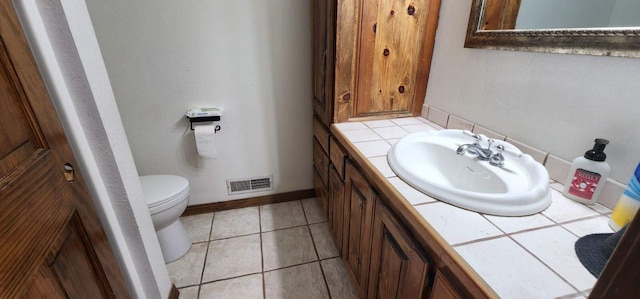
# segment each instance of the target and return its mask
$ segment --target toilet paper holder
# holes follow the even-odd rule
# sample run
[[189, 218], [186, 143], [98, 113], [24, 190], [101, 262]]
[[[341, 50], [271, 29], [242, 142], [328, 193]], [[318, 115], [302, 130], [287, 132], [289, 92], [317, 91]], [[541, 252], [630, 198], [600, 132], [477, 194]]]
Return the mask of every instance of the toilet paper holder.
[[[195, 117], [191, 117], [187, 116], [186, 118], [190, 121], [190, 129], [194, 131], [193, 124], [195, 122], [209, 122], [220, 121], [222, 117], [218, 116], [211, 116]], [[220, 125], [216, 125], [214, 130], [216, 133], [221, 130], [221, 126]]]

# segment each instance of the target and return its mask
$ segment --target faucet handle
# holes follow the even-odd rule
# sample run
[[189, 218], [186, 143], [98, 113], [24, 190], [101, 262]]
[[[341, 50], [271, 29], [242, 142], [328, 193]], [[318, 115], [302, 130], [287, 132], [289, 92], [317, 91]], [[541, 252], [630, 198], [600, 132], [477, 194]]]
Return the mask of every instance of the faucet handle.
[[504, 157], [502, 154], [505, 148], [503, 145], [498, 145], [496, 146], [497, 152], [490, 157], [489, 163], [494, 166], [500, 166], [504, 165]]
[[496, 141], [492, 139], [488, 139], [487, 141], [488, 145], [487, 149], [491, 149], [491, 145]]
[[477, 146], [481, 145], [480, 144], [480, 141], [483, 139], [481, 134], [476, 134], [468, 130], [464, 130], [463, 133], [463, 134], [467, 135], [471, 137], [475, 140], [474, 144]]
[[475, 139], [476, 140], [482, 140], [482, 135], [478, 134], [476, 134], [468, 130], [464, 130], [461, 132], [465, 135], [467, 135]]

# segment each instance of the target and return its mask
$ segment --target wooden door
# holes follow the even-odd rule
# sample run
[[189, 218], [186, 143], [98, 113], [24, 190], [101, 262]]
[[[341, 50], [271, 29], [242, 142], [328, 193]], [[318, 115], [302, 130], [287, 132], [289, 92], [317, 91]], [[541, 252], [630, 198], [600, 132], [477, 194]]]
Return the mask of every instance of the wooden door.
[[351, 163], [346, 163], [346, 170], [345, 195], [345, 221], [344, 226], [343, 249], [347, 272], [351, 278], [361, 298], [365, 298], [367, 287], [367, 281], [369, 270], [369, 263], [371, 239], [371, 234], [372, 230], [371, 225], [376, 194], [362, 175]]
[[327, 217], [330, 228], [334, 234], [337, 248], [341, 256], [346, 255], [343, 251], [343, 239], [344, 207], [345, 203], [344, 198], [344, 182], [333, 165], [330, 166], [329, 185], [329, 192], [328, 213]]
[[368, 294], [367, 298], [425, 298], [428, 292], [427, 283], [430, 265], [425, 255], [395, 217], [384, 205], [381, 201], [377, 200], [373, 225], [373, 230]]
[[420, 115], [425, 96], [433, 50], [440, 6], [440, 0], [378, 0], [364, 1], [340, 1], [337, 15], [336, 62], [335, 71], [334, 122], [344, 122], [357, 117], [361, 120], [388, 117], [399, 117]]
[[404, 116], [419, 115], [422, 104], [431, 54], [434, 42], [428, 40], [429, 32], [429, 19], [435, 18], [430, 13], [431, 0], [394, 1], [386, 0], [366, 1], [363, 6], [361, 39], [360, 46], [360, 62], [356, 103], [353, 116], [358, 117], [385, 114]]
[[335, 45], [336, 0], [312, 0], [312, 22], [313, 36], [312, 53], [313, 59], [312, 63], [313, 85], [313, 104], [314, 112], [326, 127], [333, 122], [333, 100]]
[[85, 184], [77, 169], [77, 164], [31, 53], [10, 0], [0, 0], [0, 220], [0, 298], [125, 298], [129, 296], [119, 268], [102, 229]]

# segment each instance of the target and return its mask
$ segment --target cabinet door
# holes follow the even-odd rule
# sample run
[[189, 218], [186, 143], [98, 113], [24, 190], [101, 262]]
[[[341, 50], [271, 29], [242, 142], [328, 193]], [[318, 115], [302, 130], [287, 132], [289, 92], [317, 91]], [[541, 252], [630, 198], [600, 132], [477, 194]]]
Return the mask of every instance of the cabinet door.
[[325, 215], [327, 215], [328, 207], [328, 193], [327, 188], [322, 181], [317, 169], [316, 169], [314, 165], [313, 176], [313, 187], [317, 197], [321, 204]]
[[435, 276], [430, 299], [458, 299], [462, 298], [462, 297], [445, 277], [441, 271], [437, 271]]
[[343, 259], [345, 260], [347, 271], [353, 282], [355, 287], [358, 291], [360, 297], [364, 298], [366, 294], [370, 252], [373, 211], [376, 195], [371, 187], [361, 174], [351, 163], [346, 163], [346, 170], [345, 193], [345, 218], [343, 243]]
[[330, 166], [329, 187], [329, 196], [328, 213], [327, 217], [329, 222], [329, 226], [334, 234], [337, 248], [343, 257], [344, 256], [343, 249], [343, 226], [345, 216], [344, 211], [345, 199], [344, 188], [345, 188], [344, 183], [337, 171], [333, 166]]
[[335, 42], [335, 28], [336, 0], [313, 0], [312, 6], [313, 30], [313, 59], [312, 63], [313, 81], [313, 106], [315, 114], [319, 117], [322, 122], [327, 125], [332, 122], [333, 108], [333, 93]]
[[372, 241], [371, 261], [369, 281], [368, 298], [424, 298], [427, 293], [427, 277], [430, 265], [422, 251], [412, 239], [409, 234], [390, 211], [389, 211], [379, 199], [376, 204]]
[[358, 92], [355, 112], [356, 116], [363, 116], [385, 114], [395, 114], [404, 115], [419, 114], [424, 96], [422, 90], [426, 83], [426, 76], [428, 72], [433, 44], [428, 39], [429, 28], [428, 24], [429, 18], [435, 18], [430, 13], [430, 7], [434, 1], [430, 0], [398, 1], [382, 0], [365, 2], [362, 9], [362, 31], [360, 49], [360, 58]]

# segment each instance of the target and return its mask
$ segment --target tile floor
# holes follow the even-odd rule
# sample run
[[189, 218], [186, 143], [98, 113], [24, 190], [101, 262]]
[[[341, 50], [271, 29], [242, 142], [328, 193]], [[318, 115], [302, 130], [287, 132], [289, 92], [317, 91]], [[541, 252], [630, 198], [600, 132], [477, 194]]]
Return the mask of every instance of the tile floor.
[[188, 253], [178, 260], [167, 265], [172, 281], [179, 289], [181, 298], [352, 298], [356, 298], [355, 291], [350, 283], [330, 234], [330, 230], [316, 198], [307, 199], [184, 217], [181, 219], [193, 241], [192, 247]]

